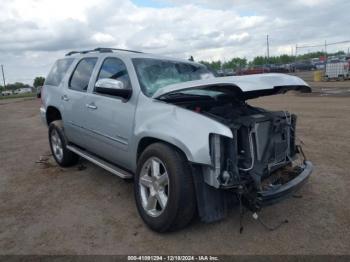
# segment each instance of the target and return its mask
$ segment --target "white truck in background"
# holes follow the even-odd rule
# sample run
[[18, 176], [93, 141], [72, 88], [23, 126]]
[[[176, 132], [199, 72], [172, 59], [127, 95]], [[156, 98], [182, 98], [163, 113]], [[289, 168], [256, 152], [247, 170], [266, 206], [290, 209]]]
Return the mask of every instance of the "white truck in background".
[[15, 95], [20, 94], [31, 93], [32, 91], [32, 89], [28, 87], [24, 87], [26, 88], [21, 88], [14, 90], [14, 94], [17, 94]]

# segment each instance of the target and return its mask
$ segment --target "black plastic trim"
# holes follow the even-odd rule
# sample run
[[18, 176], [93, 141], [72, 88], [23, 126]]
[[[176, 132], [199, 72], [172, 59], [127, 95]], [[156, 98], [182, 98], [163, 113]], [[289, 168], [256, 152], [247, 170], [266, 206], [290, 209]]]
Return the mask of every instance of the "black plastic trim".
[[258, 192], [258, 199], [260, 203], [262, 206], [269, 205], [273, 204], [290, 196], [294, 193], [307, 181], [311, 174], [313, 169], [313, 164], [309, 161], [305, 161], [304, 166], [305, 164], [303, 171], [296, 177], [287, 183], [276, 189]]

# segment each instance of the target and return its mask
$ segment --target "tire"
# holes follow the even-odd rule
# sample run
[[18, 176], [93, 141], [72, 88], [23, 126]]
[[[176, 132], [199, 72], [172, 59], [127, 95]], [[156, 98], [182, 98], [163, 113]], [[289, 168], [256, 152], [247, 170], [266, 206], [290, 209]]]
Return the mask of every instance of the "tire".
[[[136, 204], [139, 213], [146, 225], [153, 230], [159, 232], [176, 231], [188, 225], [194, 217], [196, 210], [196, 202], [195, 191], [190, 166], [184, 154], [175, 148], [164, 143], [154, 143], [145, 149], [141, 155], [138, 161], [137, 169], [134, 180], [134, 192]], [[163, 189], [156, 190], [157, 185], [152, 184], [154, 192], [158, 192], [154, 198], [147, 197], [147, 191], [151, 197], [151, 189], [144, 185], [145, 178], [152, 180], [151, 175], [153, 169], [158, 170], [152, 166], [157, 166], [156, 161], [159, 165], [158, 180], [156, 180], [161, 186], [161, 177], [163, 177], [165, 172], [167, 173], [168, 182], [163, 185]], [[151, 200], [155, 198], [156, 204], [148, 205], [156, 208], [148, 208], [146, 199]], [[167, 196], [166, 205], [162, 207], [160, 199], [164, 199], [163, 194]], [[148, 201], [152, 203], [155, 201]]]
[[53, 156], [55, 160], [58, 164], [59, 165], [63, 167], [68, 167], [73, 165], [77, 163], [80, 157], [76, 154], [67, 149], [67, 141], [64, 134], [63, 124], [61, 120], [57, 120], [50, 123], [48, 132], [50, 148]]

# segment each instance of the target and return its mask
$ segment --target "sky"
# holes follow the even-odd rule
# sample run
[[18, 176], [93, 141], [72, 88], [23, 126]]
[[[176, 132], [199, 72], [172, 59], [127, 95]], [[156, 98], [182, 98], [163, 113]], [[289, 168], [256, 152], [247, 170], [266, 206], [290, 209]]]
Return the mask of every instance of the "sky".
[[[11, 83], [18, 81], [31, 84], [36, 76], [46, 76], [55, 60], [72, 50], [92, 49], [98, 47], [114, 47], [131, 49], [181, 58], [187, 58], [191, 55], [197, 60], [228, 60], [233, 57], [244, 57], [249, 60], [258, 55], [266, 56], [266, 34], [270, 37], [270, 55], [291, 54], [294, 46], [322, 44], [325, 40], [329, 43], [350, 40], [350, 0], [295, 0], [291, 1], [271, 0], [267, 1], [251, 0], [128, 0], [0, 0], [0, 64], [4, 65], [6, 82]], [[327, 51], [349, 50], [350, 43], [340, 45], [328, 46]], [[307, 48], [297, 51], [303, 53], [322, 49]]]

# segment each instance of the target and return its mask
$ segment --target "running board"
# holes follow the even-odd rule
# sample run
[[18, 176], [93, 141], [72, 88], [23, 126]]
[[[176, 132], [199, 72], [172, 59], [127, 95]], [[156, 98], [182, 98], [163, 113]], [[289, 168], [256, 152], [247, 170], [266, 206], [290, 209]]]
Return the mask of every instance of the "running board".
[[68, 149], [73, 152], [89, 161], [114, 174], [124, 179], [132, 178], [133, 176], [132, 174], [128, 172], [123, 170], [116, 166], [103, 160], [96, 156], [91, 154], [86, 151], [72, 145], [67, 145], [67, 149]]

